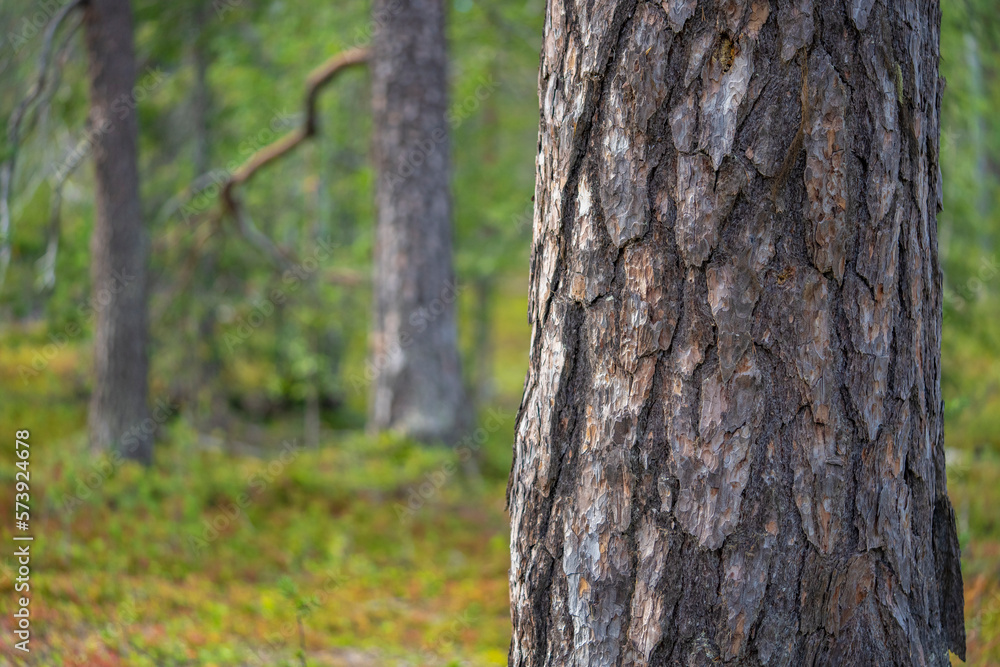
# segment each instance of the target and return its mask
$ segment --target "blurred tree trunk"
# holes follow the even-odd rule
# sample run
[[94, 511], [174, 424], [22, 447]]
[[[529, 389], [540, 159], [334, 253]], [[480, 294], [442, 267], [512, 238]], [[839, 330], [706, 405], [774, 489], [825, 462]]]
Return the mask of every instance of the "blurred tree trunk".
[[939, 8], [932, 0], [872, 1], [836, 5], [758, 1], [570, 2], [548, 4], [539, 87], [541, 107], [530, 305], [533, 338], [508, 494], [512, 526], [510, 583], [513, 623], [510, 665], [948, 665], [948, 649], [964, 655], [963, 592], [954, 516], [946, 491], [940, 380], [941, 283], [935, 216], [940, 205], [938, 48]]
[[[199, 415], [206, 413], [213, 417], [219, 416], [226, 408], [221, 392], [216, 391], [214, 386], [222, 369], [222, 356], [216, 329], [218, 298], [216, 287], [216, 276], [220, 250], [218, 242], [210, 242], [198, 262], [196, 282], [198, 293], [196, 336], [196, 344], [191, 349], [193, 368], [189, 376], [193, 383], [187, 389], [188, 399], [192, 399]], [[202, 4], [192, 14], [192, 37], [190, 57], [195, 76], [190, 98], [193, 139], [193, 161], [195, 178], [201, 177], [210, 171], [212, 157], [212, 117], [213, 97], [208, 78], [208, 73], [212, 58], [209, 45], [209, 27], [212, 17], [209, 4]]]
[[132, 14], [128, 0], [90, 0], [86, 5], [85, 28], [90, 67], [91, 120], [94, 143], [96, 213], [92, 241], [92, 278], [96, 316], [94, 365], [95, 379], [89, 417], [90, 436], [93, 447], [118, 449], [125, 458], [151, 463], [153, 442], [148, 406], [148, 344], [147, 277], [148, 244], [141, 216], [137, 151], [138, 131], [133, 89], [136, 80]]
[[453, 273], [449, 135], [446, 121], [447, 92], [444, 0], [375, 0], [373, 14], [376, 27], [372, 60], [374, 157], [377, 174], [374, 291], [375, 305], [371, 364], [374, 371], [370, 424], [376, 430], [393, 429], [426, 441], [450, 441], [458, 435], [463, 417], [464, 397], [457, 344], [455, 313], [457, 290]]

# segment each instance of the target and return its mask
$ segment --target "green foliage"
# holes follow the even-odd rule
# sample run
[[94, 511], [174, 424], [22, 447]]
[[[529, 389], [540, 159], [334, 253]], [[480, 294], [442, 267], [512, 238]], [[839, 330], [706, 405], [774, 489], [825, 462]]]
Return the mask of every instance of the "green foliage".
[[[327, 239], [337, 247], [295, 294], [235, 346], [231, 337], [264, 297], [283, 285], [281, 272], [236, 234], [229, 222], [209, 236], [204, 217], [218, 207], [218, 183], [255, 152], [302, 123], [302, 100], [308, 73], [332, 55], [349, 48], [368, 45], [374, 28], [368, 2], [329, 4], [221, 0], [208, 4], [185, 1], [168, 5], [142, 0], [134, 4], [139, 76], [134, 97], [140, 117], [143, 204], [153, 250], [151, 322], [154, 336], [153, 386], [184, 401], [195, 418], [207, 419], [220, 405], [210, 395], [253, 412], [271, 414], [316, 395], [324, 405], [343, 408], [333, 422], [356, 425], [364, 413], [369, 390], [364, 378], [373, 226], [373, 175], [368, 156], [371, 132], [367, 72], [348, 72], [320, 96], [320, 135], [240, 189], [245, 209], [262, 231], [300, 259], [308, 256], [318, 239]], [[544, 5], [533, 0], [512, 5], [456, 1], [450, 26], [452, 69], [451, 114], [458, 283], [495, 282], [504, 272], [523, 271], [529, 235], [537, 124], [536, 69]], [[64, 78], [55, 90], [46, 119], [22, 146], [14, 192], [14, 258], [7, 286], [0, 295], [0, 313], [18, 319], [42, 316], [56, 331], [75, 321], [90, 298], [88, 267], [92, 179], [86, 154], [65, 188], [54, 290], [37, 288], [38, 260], [46, 251], [52, 175], [86, 134], [86, 68], [83, 48], [74, 42]], [[1, 109], [9, 109], [30, 84], [39, 40], [30, 40], [3, 78], [10, 79], [12, 94], [0, 94]], [[200, 182], [204, 192], [190, 190], [200, 176], [195, 158], [201, 144], [213, 176]], [[206, 116], [198, 118], [198, 62], [205, 66]]]
[[[34, 648], [40, 664], [171, 665], [298, 664], [300, 650], [310, 665], [335, 665], [352, 651], [378, 663], [445, 664], [493, 665], [502, 663], [507, 639], [507, 529], [502, 503], [504, 479], [464, 473], [456, 450], [428, 448], [390, 435], [372, 439], [353, 432], [326, 440], [321, 448], [310, 450], [290, 441], [272, 444], [253, 455], [234, 454], [208, 443], [184, 420], [169, 423], [152, 470], [90, 454], [80, 436], [43, 441], [44, 428], [32, 433], [32, 520], [34, 533], [43, 537], [33, 551], [33, 612], [45, 620]], [[0, 595], [11, 600], [14, 565], [0, 564]], [[483, 446], [491, 450], [509, 447], [510, 421]], [[10, 485], [13, 466], [4, 454], [0, 484]], [[38, 405], [31, 413], [35, 422], [47, 412]], [[4, 525], [0, 537], [9, 541], [11, 527]], [[7, 497], [0, 508], [12, 511]]]
[[1000, 336], [996, 316], [1000, 311], [1000, 181], [1000, 119], [994, 111], [1000, 101], [1000, 16], [994, 2], [971, 0], [965, 3], [942, 3], [941, 72], [947, 83], [942, 105], [941, 163], [944, 180], [944, 209], [939, 217], [941, 263], [944, 270], [944, 322], [942, 348], [942, 386], [947, 408], [946, 440], [950, 446], [966, 449], [986, 447], [1000, 452]]

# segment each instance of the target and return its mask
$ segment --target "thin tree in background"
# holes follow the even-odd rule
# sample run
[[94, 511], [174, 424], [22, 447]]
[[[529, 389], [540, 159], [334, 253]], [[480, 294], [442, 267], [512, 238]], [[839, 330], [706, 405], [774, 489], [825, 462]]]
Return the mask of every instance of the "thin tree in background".
[[94, 364], [95, 377], [89, 417], [90, 443], [100, 449], [116, 448], [124, 457], [148, 463], [152, 461], [153, 440], [148, 428], [148, 344], [147, 277], [148, 243], [141, 215], [137, 151], [138, 129], [133, 90], [136, 79], [132, 11], [128, 0], [89, 0], [85, 6], [86, 44], [90, 62], [91, 128], [93, 135], [96, 213], [92, 241], [91, 275], [96, 315]]
[[455, 301], [457, 296], [452, 257], [452, 211], [449, 186], [450, 152], [447, 113], [445, 6], [444, 0], [375, 0], [373, 14], [376, 27], [371, 56], [373, 98], [374, 156], [376, 171], [376, 239], [374, 277], [374, 315], [371, 365], [374, 371], [369, 425], [377, 430], [391, 429], [428, 441], [449, 441], [459, 433], [465, 404], [457, 344]]
[[[214, 392], [205, 392], [205, 388], [213, 387], [222, 367], [222, 360], [216, 334], [218, 298], [215, 290], [220, 250], [215, 244], [204, 248], [196, 269], [196, 288], [199, 298], [197, 322], [195, 333], [196, 343], [190, 352], [197, 371], [190, 376], [196, 381], [186, 392], [199, 408], [209, 407], [213, 417], [224, 410]], [[211, 18], [209, 5], [203, 3], [191, 14], [191, 35], [189, 45], [189, 58], [194, 74], [194, 84], [190, 92], [190, 118], [193, 141], [193, 172], [199, 177], [204, 177], [211, 170], [212, 150], [212, 117], [214, 101], [208, 78], [212, 57], [209, 46], [209, 39]]]
[[541, 112], [529, 313], [534, 333], [508, 492], [511, 523], [512, 667], [555, 665], [949, 665], [948, 649], [964, 657], [963, 592], [954, 516], [946, 490], [940, 385], [941, 283], [935, 218], [942, 202], [937, 143], [942, 82], [938, 78], [939, 5], [929, 0], [835, 4], [755, 1], [570, 2], [548, 2], [539, 87]]

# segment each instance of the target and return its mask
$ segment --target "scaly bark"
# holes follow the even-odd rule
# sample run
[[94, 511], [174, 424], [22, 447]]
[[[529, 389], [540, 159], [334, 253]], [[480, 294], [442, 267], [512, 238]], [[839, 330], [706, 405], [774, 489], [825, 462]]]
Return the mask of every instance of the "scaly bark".
[[97, 449], [117, 448], [124, 457], [150, 463], [153, 445], [148, 406], [148, 348], [147, 281], [148, 241], [141, 217], [137, 150], [138, 132], [136, 106], [133, 91], [136, 80], [132, 14], [128, 0], [89, 0], [86, 5], [85, 26], [90, 68], [91, 121], [94, 132], [95, 195], [96, 211], [91, 249], [92, 257], [91, 275], [96, 315], [94, 364], [95, 379], [89, 414], [90, 440]]
[[457, 294], [452, 261], [449, 131], [446, 121], [447, 95], [444, 0], [376, 0], [372, 8], [376, 27], [373, 43], [372, 68], [374, 159], [377, 174], [374, 291], [375, 300], [371, 366], [374, 372], [369, 425], [376, 430], [393, 429], [427, 441], [450, 441], [457, 437], [464, 420], [465, 403], [457, 346], [455, 303]]
[[938, 77], [939, 5], [929, 0], [836, 2], [743, 0], [596, 3], [556, 0], [548, 3], [539, 86], [541, 108], [529, 317], [533, 325], [531, 360], [517, 426], [508, 502], [512, 524], [510, 581], [513, 627], [509, 665], [948, 665], [948, 649], [964, 655], [963, 594], [953, 511], [946, 492], [940, 386], [941, 283], [935, 218], [941, 202], [938, 143], [941, 82]]

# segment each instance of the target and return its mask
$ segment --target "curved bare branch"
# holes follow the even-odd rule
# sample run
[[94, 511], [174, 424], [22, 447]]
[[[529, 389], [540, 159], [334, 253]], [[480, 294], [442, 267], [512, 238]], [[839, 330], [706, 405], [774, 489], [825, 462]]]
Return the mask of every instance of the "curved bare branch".
[[257, 228], [242, 207], [236, 193], [238, 186], [245, 184], [262, 168], [288, 154], [299, 145], [316, 134], [318, 130], [317, 105], [319, 92], [339, 74], [352, 67], [368, 63], [368, 49], [356, 48], [334, 56], [313, 71], [308, 77], [305, 105], [306, 117], [303, 125], [254, 153], [240, 166], [236, 169], [222, 187], [221, 197], [223, 215], [231, 215], [235, 221], [239, 233], [249, 242], [271, 258], [282, 269], [288, 268], [295, 261]]
[[[21, 138], [21, 129], [28, 112], [45, 91], [48, 83], [49, 69], [55, 35], [63, 21], [77, 8], [83, 4], [83, 0], [70, 0], [52, 18], [44, 31], [42, 47], [39, 57], [35, 83], [8, 119], [7, 132], [8, 154], [0, 167], [0, 289], [2, 289], [11, 258], [11, 229], [10, 192], [13, 185], [17, 154]], [[60, 49], [64, 49], [69, 42], [70, 37], [81, 24], [78, 20], [68, 31]]]

